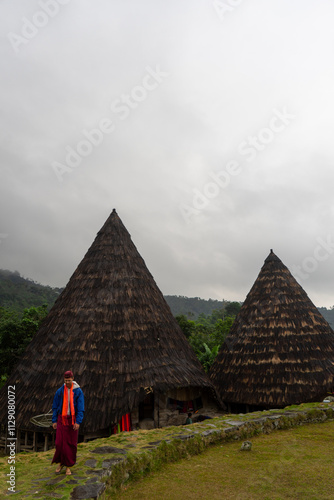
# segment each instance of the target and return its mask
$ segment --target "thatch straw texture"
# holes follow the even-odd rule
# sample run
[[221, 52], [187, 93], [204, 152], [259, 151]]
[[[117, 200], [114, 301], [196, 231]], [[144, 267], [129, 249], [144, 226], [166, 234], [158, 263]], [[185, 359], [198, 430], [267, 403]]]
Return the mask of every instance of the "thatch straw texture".
[[269, 408], [282, 407], [287, 405], [321, 400], [333, 386], [334, 368], [334, 332], [280, 259], [271, 251], [245, 301], [210, 371], [210, 376], [224, 403], [254, 405]]
[[[124, 414], [134, 409], [145, 396], [145, 388], [152, 387], [155, 392], [184, 387], [194, 387], [214, 392], [211, 384], [173, 316], [163, 296], [132, 241], [128, 232], [114, 209], [53, 307], [9, 379], [8, 384], [16, 386], [17, 409], [17, 427], [28, 429], [30, 417], [49, 412], [55, 391], [62, 383], [65, 370], [71, 369], [84, 392], [86, 409], [84, 421], [84, 432], [93, 432], [107, 428]], [[6, 392], [2, 390], [0, 417], [2, 422], [6, 422]]]

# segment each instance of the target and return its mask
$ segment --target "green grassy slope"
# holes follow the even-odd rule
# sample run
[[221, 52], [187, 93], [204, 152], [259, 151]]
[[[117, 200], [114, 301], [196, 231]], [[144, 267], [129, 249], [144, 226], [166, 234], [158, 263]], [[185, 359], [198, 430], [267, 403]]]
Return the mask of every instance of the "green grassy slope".
[[[227, 474], [223, 477], [233, 481], [226, 484], [227, 492], [237, 486], [241, 498], [281, 499], [304, 498], [322, 500], [333, 497], [313, 496], [311, 485], [304, 489], [307, 474], [311, 474], [313, 467], [321, 480], [321, 491], [325, 491], [333, 477], [327, 477], [329, 464], [332, 468], [333, 456], [332, 444], [334, 433], [334, 403], [312, 403], [284, 409], [235, 415], [223, 415], [213, 419], [190, 425], [124, 433], [78, 445], [77, 463], [72, 470], [72, 476], [55, 475], [55, 465], [50, 466], [54, 450], [37, 453], [20, 453], [15, 458], [15, 493], [10, 493], [13, 500], [22, 498], [33, 499], [61, 498], [65, 500], [72, 498], [73, 492], [85, 487], [106, 489], [105, 498], [121, 495], [129, 486], [134, 493], [133, 483], [154, 472], [163, 470], [167, 464], [186, 458], [196, 472], [196, 465], [203, 467], [198, 459], [193, 458], [214, 445], [219, 448]], [[316, 421], [318, 426], [327, 425], [326, 439], [322, 439], [322, 445], [313, 440], [312, 431], [308, 431], [305, 451], [301, 448], [296, 451], [296, 437], [290, 447], [281, 448], [277, 456], [278, 442], [272, 432], [281, 434], [284, 430], [291, 435], [305, 423], [305, 429]], [[197, 471], [196, 480], [203, 489], [198, 491], [203, 498], [218, 498], [222, 491], [222, 475], [216, 477], [206, 468]], [[298, 485], [300, 491], [311, 496], [285, 496], [291, 487], [290, 481], [286, 482], [281, 496], [270, 496], [275, 492], [289, 467], [297, 471], [289, 476], [292, 482], [300, 474]], [[193, 485], [188, 477], [189, 467], [186, 461], [184, 468], [180, 468], [175, 481], [169, 480], [169, 493], [181, 485], [189, 488], [189, 495]], [[4, 498], [8, 490], [9, 458], [4, 456], [0, 461], [0, 497]], [[256, 443], [258, 436], [268, 433], [270, 451], [262, 451], [260, 456]], [[239, 457], [240, 443], [246, 439], [254, 440], [252, 452], [245, 452], [245, 458]], [[212, 481], [213, 495], [202, 496]], [[159, 498], [160, 495], [135, 497], [135, 493], [126, 498]], [[111, 447], [98, 454], [95, 448]], [[279, 474], [274, 471], [283, 464], [285, 468]], [[246, 496], [252, 487], [254, 496]], [[189, 496], [185, 494], [186, 498], [195, 498], [194, 493]], [[203, 454], [203, 464], [208, 461]], [[225, 495], [224, 498], [240, 498]], [[177, 497], [163, 497], [169, 500]], [[302, 474], [305, 468], [305, 481]], [[263, 475], [258, 474], [264, 468]]]

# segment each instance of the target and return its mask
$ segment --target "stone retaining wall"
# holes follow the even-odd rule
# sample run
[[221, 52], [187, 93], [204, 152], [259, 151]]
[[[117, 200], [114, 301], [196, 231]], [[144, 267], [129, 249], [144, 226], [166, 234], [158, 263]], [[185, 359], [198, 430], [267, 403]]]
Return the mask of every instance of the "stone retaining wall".
[[210, 420], [188, 426], [183, 426], [177, 429], [173, 428], [172, 432], [162, 440], [150, 441], [146, 447], [139, 449], [107, 447], [96, 448], [93, 452], [97, 456], [114, 454], [113, 458], [106, 458], [102, 463], [102, 467], [96, 468], [97, 460], [90, 460], [86, 462], [87, 470], [87, 481], [75, 487], [70, 495], [73, 500], [105, 498], [106, 492], [111, 493], [117, 490], [126, 481], [138, 478], [154, 470], [158, 470], [164, 463], [171, 462], [199, 453], [212, 444], [237, 440], [244, 440], [263, 433], [267, 434], [279, 429], [286, 429], [309, 423], [319, 423], [334, 419], [334, 406], [320, 407], [315, 407], [308, 409], [301, 409], [302, 405], [292, 410], [278, 410], [226, 416], [218, 419]]

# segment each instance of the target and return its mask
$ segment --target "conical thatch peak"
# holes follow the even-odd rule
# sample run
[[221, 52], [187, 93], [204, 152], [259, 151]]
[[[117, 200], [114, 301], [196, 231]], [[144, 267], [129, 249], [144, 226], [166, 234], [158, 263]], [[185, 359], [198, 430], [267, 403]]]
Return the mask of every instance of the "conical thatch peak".
[[212, 386], [171, 312], [163, 296], [132, 241], [128, 232], [114, 209], [61, 294], [9, 379], [8, 383], [16, 386], [17, 416], [17, 425], [22, 428], [30, 428], [29, 421], [32, 416], [45, 413], [51, 408], [53, 395], [62, 382], [62, 377], [65, 370], [71, 369], [85, 393], [86, 405], [84, 429], [89, 432], [107, 428], [139, 404], [150, 387], [155, 391], [164, 391], [181, 387], [207, 388], [211, 393]]
[[267, 258], [265, 259], [265, 263], [276, 260], [277, 262], [281, 262], [279, 258], [277, 257], [273, 251], [273, 249], [271, 249], [269, 254]]
[[232, 327], [211, 369], [210, 376], [223, 401], [232, 404], [243, 404], [267, 407], [279, 407], [303, 402], [320, 400], [333, 387], [334, 367], [334, 332], [280, 259], [271, 250]]

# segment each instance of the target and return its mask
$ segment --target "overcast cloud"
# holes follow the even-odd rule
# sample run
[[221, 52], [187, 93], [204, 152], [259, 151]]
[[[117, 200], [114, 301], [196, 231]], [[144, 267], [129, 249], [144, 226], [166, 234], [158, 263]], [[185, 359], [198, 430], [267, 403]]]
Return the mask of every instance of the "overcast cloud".
[[0, 5], [1, 114], [0, 125], [1, 167], [0, 268], [14, 270], [43, 284], [64, 287], [113, 208], [117, 211], [163, 294], [243, 301], [271, 248], [291, 271], [317, 306], [333, 306], [334, 229], [333, 172], [334, 4], [332, 0], [198, 0], [123, 0], [3, 0]]

